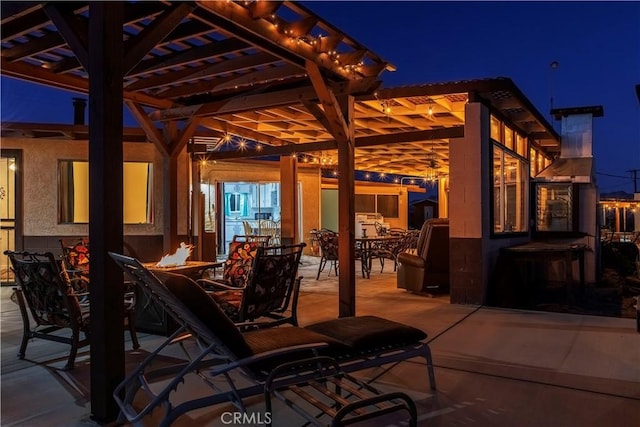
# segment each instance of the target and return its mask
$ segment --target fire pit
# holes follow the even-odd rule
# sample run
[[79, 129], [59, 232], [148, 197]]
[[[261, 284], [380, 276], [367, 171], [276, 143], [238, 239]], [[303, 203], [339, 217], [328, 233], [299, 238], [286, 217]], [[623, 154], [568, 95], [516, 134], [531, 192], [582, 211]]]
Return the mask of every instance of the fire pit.
[[187, 265], [187, 259], [191, 254], [194, 246], [183, 242], [181, 242], [179, 247], [174, 254], [168, 254], [162, 257], [160, 261], [154, 267], [169, 268], [183, 266]]
[[187, 261], [192, 252], [194, 246], [186, 243], [182, 242], [175, 253], [163, 256], [159, 262], [142, 263], [146, 268], [153, 271], [158, 271], [181, 274], [196, 279], [201, 278], [203, 272], [208, 269], [214, 269], [222, 266], [221, 262], [197, 261]]

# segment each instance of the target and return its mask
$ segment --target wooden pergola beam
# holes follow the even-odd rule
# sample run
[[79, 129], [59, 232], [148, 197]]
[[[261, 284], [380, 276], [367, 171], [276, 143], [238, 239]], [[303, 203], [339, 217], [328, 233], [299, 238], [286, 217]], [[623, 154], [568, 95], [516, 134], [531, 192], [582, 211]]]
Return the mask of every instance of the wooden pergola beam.
[[160, 121], [171, 120], [184, 119], [196, 116], [205, 116], [221, 114], [229, 114], [251, 110], [256, 110], [296, 104], [304, 100], [312, 99], [316, 97], [315, 92], [312, 87], [305, 87], [282, 90], [274, 92], [249, 95], [203, 104], [194, 105], [155, 111], [150, 117], [154, 120]]
[[147, 137], [156, 147], [160, 152], [166, 155], [169, 155], [169, 148], [166, 143], [161, 132], [157, 129], [146, 113], [141, 105], [133, 101], [125, 100], [125, 103], [136, 120], [144, 131]]
[[141, 61], [144, 56], [164, 39], [191, 11], [195, 9], [196, 5], [188, 2], [180, 2], [173, 5], [156, 18], [138, 34], [133, 38], [129, 39], [125, 44], [124, 68], [126, 76], [135, 65]]
[[50, 32], [39, 38], [7, 49], [2, 51], [2, 57], [11, 62], [19, 60], [41, 52], [57, 48], [65, 45], [65, 41], [58, 32]]
[[[343, 116], [335, 96], [332, 91], [328, 88], [317, 64], [307, 60], [306, 67], [307, 73], [319, 100], [323, 107], [323, 112], [326, 119], [327, 130], [338, 140], [346, 140], [348, 133], [348, 127]], [[321, 111], [316, 110], [317, 114]]]
[[[243, 50], [250, 48], [249, 44], [240, 40], [231, 38], [214, 43], [207, 44], [171, 54], [149, 59], [142, 61], [134, 67], [128, 75], [130, 77], [145, 73], [160, 71], [173, 67], [183, 65], [190, 62], [203, 60], [208, 58], [228, 55]], [[196, 21], [195, 24], [205, 25], [197, 22]]]
[[[0, 65], [3, 75], [20, 79], [47, 86], [71, 91], [83, 94], [88, 94], [89, 90], [89, 84], [87, 79], [69, 74], [57, 74], [53, 73], [49, 70], [19, 61], [12, 63], [2, 58]], [[156, 108], [168, 108], [174, 106], [174, 102], [167, 100], [159, 99], [140, 93], [125, 91], [123, 95], [125, 99], [133, 100], [139, 103]]]
[[231, 59], [223, 60], [212, 64], [208, 63], [200, 66], [188, 68], [138, 80], [131, 84], [127, 85], [127, 90], [140, 90], [194, 80], [204, 77], [209, 77], [232, 72], [236, 72], [256, 67], [266, 66], [277, 62], [279, 58], [267, 53], [259, 53], [254, 55], [246, 55]]
[[70, 8], [69, 3], [65, 4], [49, 2], [43, 5], [44, 11], [54, 24], [63, 38], [74, 53], [75, 57], [85, 70], [89, 70], [88, 45], [88, 26], [86, 20], [76, 16]]
[[[264, 146], [259, 150], [253, 149], [249, 149], [242, 151], [220, 151], [208, 153], [202, 155], [202, 160], [220, 160], [250, 158], [279, 155], [288, 155], [296, 153], [301, 153], [337, 149], [339, 143], [335, 140], [310, 143], [296, 144], [290, 144], [279, 146]], [[399, 144], [444, 139], [459, 138], [464, 136], [464, 126], [456, 126], [456, 127], [419, 131], [361, 137], [355, 138], [355, 148], [363, 148], [384, 145]]]
[[222, 151], [206, 153], [199, 156], [202, 160], [224, 160], [246, 158], [251, 158], [271, 156], [276, 156], [291, 155], [297, 153], [303, 153], [337, 149], [337, 142], [335, 140], [300, 144], [290, 144], [278, 146], [264, 146], [259, 150], [255, 149], [246, 151]]
[[[31, 2], [23, 2], [5, 1], [0, 3], [2, 20], [1, 24], [2, 28], [1, 37], [3, 42], [10, 39], [26, 34], [41, 26], [45, 22], [49, 20], [48, 16], [41, 7], [39, 3]], [[18, 18], [6, 23], [4, 22], [6, 18], [12, 18], [18, 14]]]

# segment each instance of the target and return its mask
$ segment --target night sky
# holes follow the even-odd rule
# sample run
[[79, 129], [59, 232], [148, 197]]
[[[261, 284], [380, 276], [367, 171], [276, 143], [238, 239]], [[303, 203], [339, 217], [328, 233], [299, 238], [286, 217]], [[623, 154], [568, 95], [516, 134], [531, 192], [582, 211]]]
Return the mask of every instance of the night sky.
[[[594, 149], [598, 185], [601, 192], [623, 191], [632, 192], [634, 188], [629, 169], [640, 169], [640, 102], [635, 95], [635, 85], [640, 84], [640, 2], [427, 2], [369, 1], [310, 2], [305, 5], [383, 58], [396, 66], [397, 72], [383, 72], [384, 87], [496, 77], [510, 77], [548, 120], [552, 96], [554, 108], [600, 105], [604, 106], [604, 117], [594, 119]], [[71, 123], [73, 114], [70, 98], [75, 95], [2, 77], [1, 120], [8, 121]], [[131, 118], [126, 118], [127, 125], [136, 125]], [[560, 65], [554, 69], [549, 65], [555, 61]], [[560, 131], [560, 123], [555, 121], [556, 130]]]

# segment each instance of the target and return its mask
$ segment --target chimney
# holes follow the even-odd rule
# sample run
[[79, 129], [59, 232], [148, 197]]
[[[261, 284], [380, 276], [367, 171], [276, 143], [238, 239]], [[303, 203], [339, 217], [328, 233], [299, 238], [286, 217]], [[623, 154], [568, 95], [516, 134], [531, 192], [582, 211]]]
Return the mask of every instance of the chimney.
[[588, 107], [580, 107], [553, 109], [550, 111], [556, 120], [561, 120], [561, 151], [560, 158], [577, 158], [592, 157], [593, 118], [603, 116], [603, 106], [590, 106]]
[[74, 116], [73, 125], [85, 125], [85, 110], [87, 103], [86, 99], [80, 98], [73, 98]]

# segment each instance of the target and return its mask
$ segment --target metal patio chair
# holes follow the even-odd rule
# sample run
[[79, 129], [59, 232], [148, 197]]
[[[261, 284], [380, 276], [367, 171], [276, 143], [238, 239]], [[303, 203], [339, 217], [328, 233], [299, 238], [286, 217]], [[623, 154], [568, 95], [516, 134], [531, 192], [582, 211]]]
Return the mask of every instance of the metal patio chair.
[[[171, 275], [163, 282], [136, 259], [111, 252], [111, 257], [145, 293], [163, 307], [180, 327], [169, 337], [116, 387], [113, 396], [121, 411], [119, 422], [127, 421], [137, 426], [156, 408], [163, 407], [161, 426], [168, 426], [181, 415], [193, 410], [227, 402], [234, 403], [240, 411], [247, 412], [242, 399], [252, 396], [264, 395], [266, 381], [275, 369], [285, 363], [323, 354], [335, 359], [343, 372], [348, 373], [385, 365], [395, 366], [397, 362], [418, 357], [425, 359], [431, 389], [436, 390], [433, 362], [424, 331], [374, 316], [339, 318], [302, 327], [290, 326], [255, 330], [243, 332], [232, 322], [201, 286], [184, 275]], [[163, 350], [178, 339], [193, 339], [198, 344], [188, 359], [171, 369], [164, 367], [158, 368], [163, 377], [155, 380], [159, 372], [152, 366]], [[212, 392], [173, 398], [179, 388], [192, 373], [211, 387]], [[270, 387], [277, 388], [304, 380], [305, 375], [292, 371], [291, 375], [271, 383]], [[304, 372], [315, 374], [314, 364]]]
[[[20, 253], [5, 251], [11, 262], [17, 285], [15, 291], [23, 322], [23, 336], [18, 355], [19, 359], [24, 359], [28, 342], [33, 338], [38, 338], [68, 344], [72, 347], [64, 369], [73, 369], [78, 349], [89, 344], [90, 329], [90, 314], [88, 300], [82, 302], [75, 290], [62, 262], [49, 252], [43, 254], [26, 252]], [[135, 328], [135, 320], [134, 301], [125, 297], [125, 317], [134, 350], [139, 348]], [[70, 331], [70, 336], [60, 335], [57, 331]], [[30, 315], [36, 325], [31, 325]], [[84, 339], [79, 338], [82, 332]]]
[[302, 278], [297, 275], [301, 256], [306, 243], [302, 243], [294, 245], [258, 247], [249, 272], [247, 283], [244, 287], [240, 288], [225, 285], [221, 283], [205, 279], [200, 279], [196, 282], [208, 290], [214, 300], [224, 311], [232, 321], [242, 327], [256, 328], [277, 326], [288, 323], [297, 326], [297, 305], [300, 282]]

